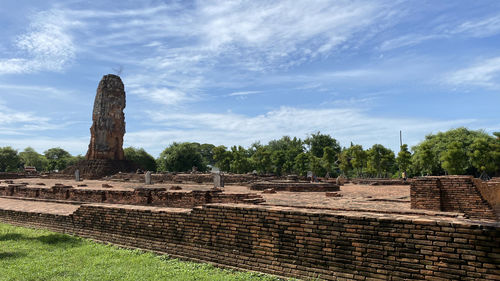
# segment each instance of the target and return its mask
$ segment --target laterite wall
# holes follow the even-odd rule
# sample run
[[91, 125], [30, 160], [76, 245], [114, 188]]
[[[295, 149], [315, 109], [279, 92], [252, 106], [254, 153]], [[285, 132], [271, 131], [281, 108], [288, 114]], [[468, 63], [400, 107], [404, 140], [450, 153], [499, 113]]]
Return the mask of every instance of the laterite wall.
[[305, 279], [314, 278], [337, 280], [500, 280], [500, 226], [496, 224], [476, 224], [465, 222], [436, 221], [414, 217], [392, 217], [374, 214], [358, 215], [348, 212], [320, 211], [280, 207], [227, 204], [214, 204], [188, 209], [163, 208], [94, 204], [83, 205], [71, 215], [61, 216], [0, 210], [0, 221], [21, 225], [41, 227], [123, 245], [163, 252], [171, 255], [197, 261], [210, 262], [219, 265]]

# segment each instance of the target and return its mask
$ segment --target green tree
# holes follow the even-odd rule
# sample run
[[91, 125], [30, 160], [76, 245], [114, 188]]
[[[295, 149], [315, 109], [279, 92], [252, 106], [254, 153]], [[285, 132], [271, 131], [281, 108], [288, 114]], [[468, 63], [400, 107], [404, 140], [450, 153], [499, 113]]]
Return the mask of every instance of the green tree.
[[143, 170], [148, 171], [156, 171], [157, 169], [157, 164], [154, 158], [154, 157], [149, 154], [142, 148], [127, 147], [124, 150], [125, 159], [130, 161], [132, 162], [138, 167]]
[[234, 146], [231, 148], [232, 160], [230, 166], [230, 168], [231, 172], [236, 173], [243, 174], [241, 173], [246, 173], [252, 170], [252, 168], [249, 156], [247, 150], [241, 146]]
[[398, 166], [401, 173], [406, 172], [407, 172], [410, 166], [411, 162], [411, 154], [408, 149], [408, 145], [407, 144], [403, 144], [400, 148], [400, 153], [399, 151], [398, 155], [396, 159], [396, 162]]
[[215, 166], [219, 168], [222, 171], [230, 171], [230, 166], [232, 159], [232, 154], [229, 150], [228, 152], [225, 146], [221, 145], [213, 148], [213, 157], [215, 164]]
[[463, 168], [463, 173], [470, 174], [480, 174], [476, 167], [474, 167], [470, 158], [472, 154], [472, 143], [479, 138], [484, 138], [493, 140], [494, 138], [481, 130], [475, 131], [461, 127], [444, 132], [440, 132], [436, 134], [427, 135], [424, 141], [411, 148], [414, 152], [412, 158], [412, 169], [414, 174], [431, 175], [437, 175], [444, 174], [445, 170], [443, 164], [444, 154], [447, 153], [448, 147], [454, 142], [459, 143], [466, 155], [467, 160], [461, 163], [465, 165]]
[[317, 176], [321, 176], [325, 175], [327, 171], [325, 168], [325, 167], [322, 162], [322, 158], [317, 157], [311, 154], [309, 154], [309, 167], [312, 172]]
[[341, 171], [344, 176], [348, 177], [353, 168], [351, 161], [352, 157], [350, 152], [352, 151], [349, 149], [344, 148], [339, 155], [339, 167]]
[[387, 177], [389, 173], [393, 170], [395, 162], [395, 156], [393, 151], [384, 147], [383, 145], [379, 144], [374, 144], [367, 152], [367, 157], [368, 155], [367, 164], [368, 171], [372, 176], [381, 177]]
[[255, 149], [252, 156], [251, 157], [251, 162], [252, 160], [254, 166], [259, 173], [267, 173], [272, 172], [272, 166], [271, 153], [267, 147], [265, 146], [261, 146], [261, 145], [256, 148]]
[[341, 151], [341, 148], [339, 144], [336, 139], [332, 138], [330, 135], [322, 134], [318, 131], [316, 134], [312, 134], [311, 136], [304, 140], [304, 143], [308, 145], [310, 153], [315, 156], [321, 158], [323, 157], [324, 149], [326, 147], [331, 147], [333, 150], [335, 155], [335, 159], [338, 159], [338, 155]]
[[429, 175], [434, 175], [439, 174], [440, 169], [440, 162], [437, 158], [438, 154], [434, 149], [432, 143], [428, 142], [424, 142], [419, 145], [414, 147], [413, 146], [414, 152], [411, 162], [412, 174]]
[[48, 167], [48, 161], [45, 156], [38, 153], [32, 148], [31, 147], [27, 147], [21, 152], [19, 154], [20, 159], [23, 166], [31, 166], [35, 167], [38, 171], [46, 171]]
[[212, 166], [215, 164], [213, 150], [216, 147], [214, 146], [216, 145], [204, 143], [206, 144], [201, 144], [199, 148], [204, 162], [205, 167], [206, 166], [210, 165]]
[[[302, 140], [295, 137], [291, 139], [289, 136], [285, 136], [278, 140], [274, 140], [270, 141], [267, 147], [271, 153], [271, 155], [275, 154], [275, 160], [274, 158], [273, 165], [275, 166], [275, 171], [277, 174], [294, 173], [295, 160], [296, 156], [303, 152], [304, 148]], [[278, 155], [280, 159], [276, 158]]]
[[303, 152], [301, 153], [295, 157], [294, 162], [294, 172], [301, 176], [306, 176], [310, 166], [309, 159], [309, 155], [306, 153]]
[[485, 138], [478, 138], [474, 140], [471, 146], [471, 151], [469, 156], [471, 160], [472, 166], [481, 172], [491, 173], [495, 172], [498, 168], [497, 164], [498, 152], [500, 151], [496, 151], [496, 145], [497, 140]]
[[45, 158], [49, 161], [47, 167], [49, 171], [62, 171], [72, 163], [74, 163], [74, 160], [70, 153], [63, 149], [59, 147], [55, 147], [57, 148], [51, 148], [45, 151], [44, 154]]
[[367, 165], [368, 157], [368, 155], [361, 145], [354, 145], [349, 148], [349, 149], [351, 157], [351, 163], [354, 170], [356, 171], [357, 177], [362, 177], [363, 175], [363, 171]]
[[168, 147], [162, 152], [157, 160], [157, 166], [159, 171], [186, 172], [191, 171], [193, 166], [197, 167], [199, 171], [205, 171], [206, 167], [203, 162], [203, 158], [199, 150], [199, 144], [195, 143], [186, 142], [182, 143], [174, 143]]
[[468, 164], [467, 154], [462, 144], [458, 142], [452, 142], [447, 146], [447, 150], [441, 154], [442, 166], [448, 173], [453, 175], [462, 174], [466, 173], [466, 168]]
[[334, 176], [338, 173], [335, 169], [336, 156], [338, 155], [333, 149], [332, 147], [325, 147], [324, 150], [322, 159], [323, 165], [325, 169], [331, 176]]
[[21, 160], [16, 149], [15, 151], [12, 147], [9, 146], [0, 148], [0, 172], [13, 172], [18, 171], [21, 164]]
[[278, 175], [282, 175], [283, 173], [283, 167], [287, 160], [285, 152], [282, 150], [276, 150], [278, 151], [274, 151], [271, 155], [271, 160], [274, 168], [274, 172]]

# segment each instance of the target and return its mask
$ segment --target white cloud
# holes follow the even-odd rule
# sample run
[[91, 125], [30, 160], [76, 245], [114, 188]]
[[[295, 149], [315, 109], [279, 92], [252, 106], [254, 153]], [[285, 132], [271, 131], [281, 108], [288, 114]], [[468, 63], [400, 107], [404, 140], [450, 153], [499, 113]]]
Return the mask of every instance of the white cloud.
[[60, 147], [66, 150], [72, 154], [72, 155], [76, 155], [80, 154], [84, 155], [88, 146], [89, 141], [89, 137], [75, 138], [71, 138], [59, 137], [55, 138], [47, 137], [37, 137], [35, 138], [31, 136], [27, 137], [17, 137], [14, 139], [6, 138], [2, 138], [0, 134], [0, 147], [10, 146], [19, 151], [23, 150], [27, 147], [31, 147], [35, 149], [38, 153], [42, 153], [46, 150], [50, 148], [56, 147]]
[[[329, 134], [336, 138], [346, 147], [351, 141], [368, 147], [377, 142], [397, 150], [399, 146], [399, 130], [403, 130], [405, 137], [405, 142], [413, 145], [424, 138], [426, 134], [459, 126], [472, 124], [476, 121], [471, 119], [453, 120], [442, 120], [378, 117], [361, 110], [351, 108], [335, 109], [304, 109], [288, 107], [283, 107], [257, 116], [248, 116], [231, 113], [204, 113], [200, 114], [149, 112], [151, 119], [156, 121], [158, 125], [153, 129], [141, 131], [129, 132], [125, 135], [126, 145], [135, 145], [139, 144], [152, 153], [158, 154], [164, 148], [173, 142], [192, 141], [213, 143], [217, 145], [222, 144], [227, 146], [236, 145], [242, 145], [247, 146], [256, 141], [268, 142], [286, 135], [304, 138], [309, 134], [319, 131]], [[392, 142], [390, 136], [394, 136]]]
[[419, 44], [426, 41], [438, 38], [443, 37], [442, 35], [432, 34], [425, 35], [417, 34], [409, 34], [411, 35], [406, 35], [385, 41], [380, 45], [379, 49], [382, 51], [388, 51], [399, 48], [404, 47], [411, 47]]
[[78, 25], [78, 23], [66, 18], [64, 14], [55, 10], [40, 12], [34, 16], [27, 33], [21, 35], [16, 39], [15, 44], [19, 52], [23, 53], [23, 57], [13, 58], [0, 58], [0, 74], [7, 74], [11, 73], [16, 74], [33, 72], [45, 70], [52, 71], [60, 71], [75, 57], [75, 47], [71, 36], [69, 35], [68, 28], [73, 25]]
[[[137, 87], [145, 87], [162, 88], [195, 95], [205, 88], [214, 69], [226, 71], [231, 78], [237, 75], [244, 76], [250, 72], [267, 72], [291, 67], [355, 47], [359, 39], [384, 22], [388, 21], [391, 13], [392, 1], [304, 1], [290, 0], [277, 2], [261, 1], [196, 1], [193, 5], [180, 2], [167, 5], [144, 6], [135, 10], [118, 10], [107, 12], [99, 10], [72, 10], [63, 7], [58, 11], [67, 17], [83, 23], [87, 30], [79, 33], [87, 35], [87, 40], [80, 40], [79, 48], [90, 55], [106, 61], [121, 62], [125, 64], [125, 74], [131, 73], [126, 79], [130, 88], [132, 83]], [[143, 92], [144, 96], [154, 101], [165, 101], [165, 93], [154, 94]], [[115, 48], [127, 49], [122, 52], [114, 52]]]
[[29, 72], [31, 70], [31, 66], [29, 61], [25, 59], [19, 58], [13, 58], [11, 59], [0, 59], [0, 75], [3, 74], [16, 74]]
[[257, 1], [243, 2], [224, 2], [204, 1], [199, 3], [199, 8], [196, 14], [202, 21], [203, 25], [199, 27], [202, 43], [216, 54], [225, 55], [229, 52], [237, 60], [250, 63], [256, 63], [266, 68], [279, 65], [284, 66], [289, 63], [312, 59], [319, 55], [328, 54], [353, 38], [356, 33], [370, 29], [371, 25], [376, 25], [388, 14], [387, 7], [381, 2], [349, 1], [290, 1], [268, 2]]
[[500, 86], [500, 57], [495, 57], [491, 58], [485, 59], [484, 60], [472, 66], [462, 69], [458, 70], [447, 75], [444, 80], [445, 82], [453, 85], [472, 86], [481, 86], [485, 87], [496, 88]]
[[234, 92], [227, 95], [229, 96], [246, 96], [260, 93], [263, 91], [238, 91], [240, 92]]
[[196, 100], [198, 98], [194, 95], [190, 95], [183, 92], [177, 89], [161, 88], [148, 88], [140, 87], [138, 88], [133, 88], [130, 91], [131, 94], [137, 95], [163, 105], [178, 105], [185, 102], [190, 101]]
[[474, 37], [486, 37], [495, 35], [500, 33], [500, 14], [499, 14], [485, 18], [477, 20], [467, 21], [457, 26], [451, 33], [462, 33], [470, 35]]
[[455, 19], [447, 17], [442, 18], [447, 21], [440, 24], [435, 28], [426, 30], [425, 33], [418, 33], [408, 34], [384, 41], [379, 47], [379, 50], [384, 51], [388, 51], [404, 47], [413, 47], [429, 40], [440, 39], [453, 38], [459, 35], [467, 37], [479, 38], [493, 36], [500, 33], [500, 14], [480, 19], [470, 20], [457, 24]]
[[43, 94], [45, 98], [49, 98], [66, 99], [71, 97], [70, 93], [74, 93], [73, 90], [63, 90], [57, 89], [53, 87], [38, 85], [29, 85], [7, 84], [0, 84], [0, 90], [1, 88], [0, 94], [10, 95], [14, 95], [18, 96], [23, 95], [28, 97], [35, 95]]
[[55, 123], [48, 117], [40, 116], [33, 112], [29, 112], [17, 111], [11, 109], [0, 99], [0, 136], [26, 134], [30, 132], [50, 130], [59, 129], [66, 126], [66, 123], [59, 122]]

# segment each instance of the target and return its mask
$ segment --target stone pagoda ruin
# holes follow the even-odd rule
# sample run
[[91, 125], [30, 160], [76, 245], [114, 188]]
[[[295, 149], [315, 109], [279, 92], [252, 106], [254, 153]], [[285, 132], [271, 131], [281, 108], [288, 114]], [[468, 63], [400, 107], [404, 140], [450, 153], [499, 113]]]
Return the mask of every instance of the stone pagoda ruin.
[[126, 105], [126, 97], [123, 83], [120, 77], [112, 74], [104, 75], [98, 86], [94, 103], [92, 119], [93, 122], [90, 131], [91, 135], [89, 147], [86, 155], [86, 159], [65, 170], [65, 173], [72, 174], [78, 169], [82, 176], [88, 178], [98, 178], [120, 172], [130, 172], [135, 170], [135, 167], [129, 162], [125, 160], [123, 149], [123, 139], [125, 132], [125, 119], [123, 111]]
[[91, 137], [89, 147], [86, 156], [86, 160], [98, 160], [102, 159], [111, 160], [124, 160], [123, 143], [123, 139], [125, 132], [125, 125], [124, 110], [126, 103], [124, 85], [119, 76], [108, 74], [102, 78], [98, 86], [94, 104], [92, 117], [93, 123], [90, 129]]

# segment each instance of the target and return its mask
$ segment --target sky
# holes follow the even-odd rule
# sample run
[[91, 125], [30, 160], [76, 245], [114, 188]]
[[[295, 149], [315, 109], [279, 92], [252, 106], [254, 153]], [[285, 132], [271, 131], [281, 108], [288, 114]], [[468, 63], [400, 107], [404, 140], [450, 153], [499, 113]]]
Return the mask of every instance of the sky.
[[403, 132], [403, 142], [411, 146], [418, 144], [426, 135], [463, 126], [475, 130], [482, 129], [489, 133], [500, 131], [500, 0], [427, 1], [371, 0], [210, 1], [66, 1], [19, 1], [3, 0], [0, 7], [0, 147], [11, 146], [20, 151], [29, 146], [40, 152], [52, 147], [62, 147], [74, 155], [86, 153], [89, 141], [93, 102], [99, 80], [108, 73], [121, 74], [127, 97], [125, 146], [142, 147], [155, 157], [171, 143], [186, 141], [228, 146], [239, 145], [247, 147], [258, 140], [263, 144], [286, 135], [304, 138], [319, 131], [332, 136], [346, 147], [352, 142], [368, 148], [377, 143], [399, 151], [399, 130]]

